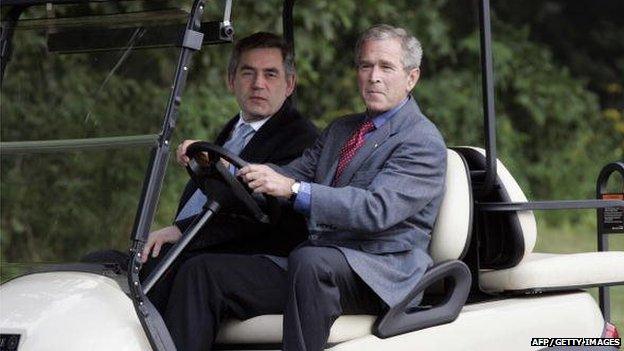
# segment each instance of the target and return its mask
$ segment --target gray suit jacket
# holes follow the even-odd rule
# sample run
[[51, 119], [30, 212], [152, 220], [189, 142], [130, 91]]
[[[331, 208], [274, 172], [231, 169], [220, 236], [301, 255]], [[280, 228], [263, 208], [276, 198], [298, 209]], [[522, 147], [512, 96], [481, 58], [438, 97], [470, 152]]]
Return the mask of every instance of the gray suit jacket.
[[443, 193], [446, 165], [446, 146], [438, 130], [421, 112], [413, 98], [412, 98], [387, 122], [367, 136], [365, 143], [343, 172], [335, 187], [330, 186], [335, 173], [341, 147], [367, 115], [361, 114], [347, 116], [334, 121], [301, 157], [282, 167], [275, 167], [279, 172], [297, 180], [311, 182], [311, 204], [308, 225], [310, 235], [306, 245], [328, 246], [335, 247], [342, 251], [353, 270], [390, 306], [397, 304], [408, 294], [433, 262], [427, 252], [433, 226], [437, 216]]

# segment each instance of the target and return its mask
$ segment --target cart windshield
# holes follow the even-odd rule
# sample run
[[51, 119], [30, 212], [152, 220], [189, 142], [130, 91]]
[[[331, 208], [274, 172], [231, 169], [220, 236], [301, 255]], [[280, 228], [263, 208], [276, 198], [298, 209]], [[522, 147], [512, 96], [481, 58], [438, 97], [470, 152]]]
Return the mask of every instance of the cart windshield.
[[[10, 39], [12, 54], [3, 71], [0, 111], [2, 120], [0, 131], [2, 146], [1, 171], [1, 220], [0, 239], [3, 281], [21, 272], [32, 263], [76, 262], [87, 252], [107, 247], [126, 251], [151, 151], [162, 129], [163, 117], [170, 93], [180, 49], [177, 42], [187, 20], [189, 7], [175, 6], [175, 2], [125, 1], [121, 2], [33, 6], [26, 8], [13, 27]], [[15, 7], [2, 6], [3, 33]]]

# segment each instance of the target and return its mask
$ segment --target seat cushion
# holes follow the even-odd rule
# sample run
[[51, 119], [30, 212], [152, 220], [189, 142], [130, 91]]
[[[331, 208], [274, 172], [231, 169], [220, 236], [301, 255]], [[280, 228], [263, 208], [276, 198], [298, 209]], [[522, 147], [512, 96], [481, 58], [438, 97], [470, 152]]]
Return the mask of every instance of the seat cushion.
[[530, 253], [516, 267], [500, 270], [481, 271], [479, 280], [482, 290], [490, 292], [533, 290], [541, 290], [592, 286], [619, 283], [624, 283], [624, 259], [624, 251], [613, 251], [609, 252], [593, 252], [565, 254]]
[[[225, 322], [223, 327], [219, 331], [216, 342], [219, 344], [274, 344], [282, 342], [282, 315], [264, 315], [242, 321], [238, 320], [230, 320]], [[338, 318], [332, 327], [328, 341], [328, 343], [338, 343], [350, 340], [371, 334], [373, 324], [378, 316], [366, 315], [345, 315]]]
[[434, 262], [437, 263], [447, 260], [454, 260], [462, 258], [467, 250], [470, 242], [470, 235], [472, 228], [472, 196], [469, 171], [467, 165], [461, 156], [456, 151], [448, 149], [447, 152], [447, 167], [445, 183], [445, 191], [436, 222], [433, 230], [430, 248], [430, 253]]

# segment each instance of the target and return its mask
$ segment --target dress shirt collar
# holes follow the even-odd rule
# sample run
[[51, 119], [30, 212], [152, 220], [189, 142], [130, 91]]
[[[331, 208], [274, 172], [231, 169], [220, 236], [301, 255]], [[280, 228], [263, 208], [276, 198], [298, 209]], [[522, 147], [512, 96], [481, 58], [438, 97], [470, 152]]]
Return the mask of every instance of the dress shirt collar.
[[410, 97], [408, 96], [398, 104], [398, 105], [391, 109], [383, 113], [372, 118], [372, 120], [376, 128], [378, 129], [386, 122], [391, 118], [409, 101]]
[[254, 132], [257, 132], [271, 117], [271, 116], [264, 118], [264, 119], [251, 122], [245, 122], [243, 118], [244, 112], [241, 110], [239, 113], [239, 118], [236, 124], [232, 130], [234, 130], [240, 126], [241, 124], [246, 123], [251, 126], [254, 130]]

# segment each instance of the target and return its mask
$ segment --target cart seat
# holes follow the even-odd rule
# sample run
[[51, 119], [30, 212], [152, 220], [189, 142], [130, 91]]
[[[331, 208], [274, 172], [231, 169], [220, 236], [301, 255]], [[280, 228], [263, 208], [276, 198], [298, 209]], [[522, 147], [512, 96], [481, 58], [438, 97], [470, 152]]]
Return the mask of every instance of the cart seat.
[[[547, 290], [566, 290], [597, 286], [624, 284], [624, 259], [624, 252], [619, 251], [564, 254], [554, 254], [533, 252], [537, 234], [535, 217], [532, 211], [516, 211], [518, 212], [488, 213], [483, 223], [485, 230], [479, 233], [481, 268], [479, 280], [481, 290], [489, 292], [537, 292]], [[498, 159], [497, 164], [498, 183], [499, 187], [495, 194], [477, 201], [527, 202], [526, 197], [518, 184], [502, 162]], [[456, 148], [467, 160], [471, 170], [483, 169], [485, 162], [485, 151], [479, 148], [469, 147]]]
[[480, 283], [483, 290], [488, 291], [531, 291], [560, 290], [569, 287], [586, 287], [598, 285], [610, 285], [624, 282], [624, 256], [624, 252], [613, 251], [611, 252], [590, 252], [571, 254], [560, 254], [532, 253], [526, 256], [520, 264], [512, 268], [501, 270], [494, 270], [481, 273]]
[[[462, 157], [456, 152], [448, 149], [447, 156], [447, 166], [445, 192], [438, 217], [433, 232], [430, 250], [434, 263], [451, 260], [457, 260], [463, 257], [467, 250], [471, 231], [472, 211], [472, 197], [468, 167]], [[225, 322], [219, 331], [216, 342], [218, 348], [227, 349], [235, 345], [247, 346], [261, 344], [263, 348], [269, 343], [279, 349], [282, 338], [282, 315], [263, 315], [244, 320], [230, 320]], [[335, 344], [362, 337], [372, 334], [374, 324], [379, 316], [367, 315], [345, 315], [338, 318], [332, 327], [328, 341], [329, 344]]]

